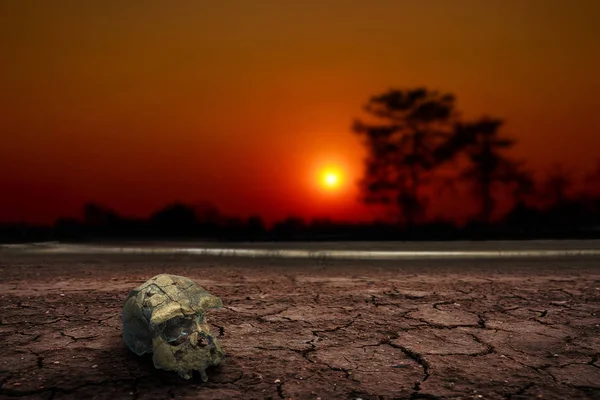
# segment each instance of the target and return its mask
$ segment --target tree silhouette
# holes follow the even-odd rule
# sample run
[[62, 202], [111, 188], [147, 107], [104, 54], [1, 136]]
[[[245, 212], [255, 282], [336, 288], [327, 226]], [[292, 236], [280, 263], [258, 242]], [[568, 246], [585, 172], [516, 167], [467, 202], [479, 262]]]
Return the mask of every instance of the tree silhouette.
[[592, 212], [592, 217], [590, 222], [597, 227], [600, 226], [600, 159], [596, 160], [596, 165], [594, 169], [586, 175], [584, 180], [585, 188], [586, 193], [588, 193], [588, 197]]
[[501, 119], [485, 117], [474, 122], [458, 123], [453, 137], [449, 140], [450, 146], [446, 146], [453, 150], [447, 153], [454, 154], [463, 151], [468, 160], [468, 165], [462, 173], [461, 177], [472, 183], [475, 194], [481, 201], [479, 219], [484, 222], [489, 222], [495, 207], [494, 190], [495, 183], [512, 184], [516, 186], [515, 190], [516, 200], [519, 201], [532, 191], [534, 185], [531, 176], [522, 168], [522, 164], [505, 155], [503, 151], [515, 145], [515, 140], [500, 136], [499, 130], [503, 123]]
[[572, 187], [574, 178], [572, 173], [560, 164], [554, 164], [548, 171], [542, 184], [542, 196], [550, 207], [560, 207], [566, 204], [569, 200], [569, 192]]
[[197, 218], [194, 208], [188, 205], [179, 202], [175, 202], [154, 213], [150, 218], [151, 223], [160, 233], [170, 235], [175, 234], [188, 235], [192, 234], [197, 226]]
[[590, 193], [590, 195], [596, 197], [600, 196], [600, 159], [597, 159], [595, 168], [591, 172], [587, 173], [584, 179], [584, 182], [586, 186], [586, 191]]
[[217, 225], [223, 223], [225, 216], [222, 215], [217, 206], [209, 202], [199, 202], [191, 206], [193, 209], [197, 219], [199, 223]]
[[95, 203], [88, 203], [84, 205], [83, 211], [84, 223], [89, 226], [100, 226], [104, 227], [114, 225], [120, 221], [121, 217], [113, 210]]
[[360, 184], [364, 194], [364, 200], [368, 203], [376, 203], [394, 206], [403, 221], [410, 226], [422, 219], [425, 213], [426, 198], [422, 188], [429, 182], [430, 172], [444, 159], [437, 156], [437, 149], [452, 132], [455, 115], [454, 95], [441, 93], [423, 88], [406, 90], [392, 89], [385, 93], [371, 98], [365, 107], [365, 111], [376, 121], [371, 124], [359, 120], [354, 123], [353, 131], [364, 138], [368, 153], [365, 163], [365, 175]]
[[248, 232], [251, 237], [260, 236], [265, 234], [267, 230], [265, 224], [263, 220], [260, 216], [256, 215], [252, 215], [246, 220], [247, 228]]

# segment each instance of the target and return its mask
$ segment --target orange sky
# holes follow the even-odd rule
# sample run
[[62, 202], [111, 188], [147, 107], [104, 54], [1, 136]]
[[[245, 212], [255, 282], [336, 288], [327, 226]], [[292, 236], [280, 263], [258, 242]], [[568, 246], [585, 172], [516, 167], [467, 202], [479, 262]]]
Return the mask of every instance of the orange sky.
[[[59, 215], [77, 215], [84, 201], [94, 200], [128, 214], [144, 215], [173, 200], [214, 202], [223, 212], [245, 216], [256, 212], [270, 220], [290, 215], [368, 218], [369, 213], [356, 202], [357, 193], [353, 183], [362, 173], [360, 140], [348, 129], [368, 97], [393, 87], [425, 86], [457, 94], [459, 107], [470, 117], [486, 113], [507, 119], [505, 132], [520, 139], [515, 154], [526, 158], [531, 166], [539, 169], [559, 160], [581, 171], [593, 167], [600, 148], [600, 25], [600, 2], [595, 0], [423, 1], [380, 0], [353, 2], [344, 0], [254, 1], [29, 0], [0, 2], [0, 178], [0, 220], [51, 221]], [[339, 191], [319, 191], [315, 166], [338, 163], [346, 170], [345, 183]]]

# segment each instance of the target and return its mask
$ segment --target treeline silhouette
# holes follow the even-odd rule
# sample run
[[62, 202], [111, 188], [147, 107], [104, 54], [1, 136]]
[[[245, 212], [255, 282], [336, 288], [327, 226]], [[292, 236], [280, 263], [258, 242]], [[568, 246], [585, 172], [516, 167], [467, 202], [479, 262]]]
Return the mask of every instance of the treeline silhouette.
[[[361, 137], [367, 153], [363, 178], [360, 184], [364, 203], [386, 207], [391, 217], [384, 222], [362, 223], [338, 222], [324, 219], [308, 221], [293, 216], [267, 227], [260, 216], [241, 218], [226, 216], [210, 204], [195, 206], [177, 202], [168, 205], [144, 219], [126, 217], [109, 208], [93, 203], [85, 205], [82, 219], [61, 218], [51, 227], [39, 227], [17, 224], [0, 226], [0, 241], [131, 239], [178, 239], [268, 241], [297, 240], [413, 240], [575, 238], [600, 238], [600, 159], [595, 170], [585, 176], [578, 190], [575, 175], [560, 165], [553, 166], [542, 179], [537, 181], [523, 160], [516, 160], [508, 154], [517, 142], [502, 134], [503, 119], [487, 116], [466, 121], [457, 108], [455, 95], [422, 88], [409, 89], [392, 89], [370, 98], [364, 108], [366, 116], [353, 124], [352, 131]], [[433, 216], [430, 207], [446, 191], [452, 195], [460, 185], [469, 189], [470, 199], [454, 198], [450, 201], [475, 200], [476, 206], [468, 223], [457, 225], [455, 218]], [[509, 204], [508, 211], [498, 212], [500, 203]]]
[[0, 242], [8, 243], [46, 241], [150, 240], [244, 241], [323, 241], [452, 240], [554, 239], [563, 238], [600, 238], [600, 197], [587, 196], [559, 197], [560, 201], [542, 206], [534, 207], [519, 202], [502, 220], [491, 223], [474, 220], [466, 225], [458, 226], [452, 222], [440, 220], [425, 222], [409, 226], [391, 222], [355, 223], [334, 221], [323, 219], [308, 221], [292, 216], [268, 227], [258, 215], [246, 218], [225, 217], [214, 208], [209, 215], [200, 211], [194, 206], [178, 202], [168, 205], [154, 213], [148, 218], [134, 218], [123, 216], [108, 208], [93, 203], [85, 205], [83, 218], [60, 218], [51, 226], [36, 226], [25, 224], [0, 224]]

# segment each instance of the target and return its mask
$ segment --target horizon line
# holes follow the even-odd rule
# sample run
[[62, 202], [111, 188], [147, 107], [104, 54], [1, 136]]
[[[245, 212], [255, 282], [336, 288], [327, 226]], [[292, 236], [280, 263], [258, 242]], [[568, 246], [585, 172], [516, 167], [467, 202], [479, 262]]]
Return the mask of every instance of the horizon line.
[[199, 256], [224, 257], [268, 258], [334, 260], [405, 260], [428, 259], [496, 259], [568, 257], [600, 257], [600, 248], [552, 249], [470, 250], [334, 250], [319, 250], [283, 248], [270, 249], [190, 247], [160, 246], [155, 247], [133, 246], [118, 246], [75, 244], [69, 244], [57, 242], [41, 242], [24, 244], [0, 244], [0, 251], [10, 251], [30, 253], [57, 254], [119, 254], [142, 255], [174, 255], [179, 254]]

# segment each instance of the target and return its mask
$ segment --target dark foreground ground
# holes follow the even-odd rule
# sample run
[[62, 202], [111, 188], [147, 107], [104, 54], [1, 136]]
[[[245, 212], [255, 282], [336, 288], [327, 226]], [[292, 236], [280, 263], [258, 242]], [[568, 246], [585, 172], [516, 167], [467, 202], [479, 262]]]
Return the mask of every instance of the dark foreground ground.
[[[532, 398], [555, 399], [600, 398], [600, 258], [480, 260], [347, 261], [203, 258], [186, 256], [25, 254], [0, 250], [0, 398], [47, 399], [193, 399], [340, 399], [451, 398], [518, 399]], [[121, 308], [129, 290], [156, 274], [165, 272], [188, 276], [224, 301], [225, 307], [208, 316], [229, 358], [224, 365], [209, 371], [209, 382], [203, 384], [198, 376], [187, 382], [172, 373], [154, 370], [150, 358], [138, 358], [128, 351], [121, 338]]]

